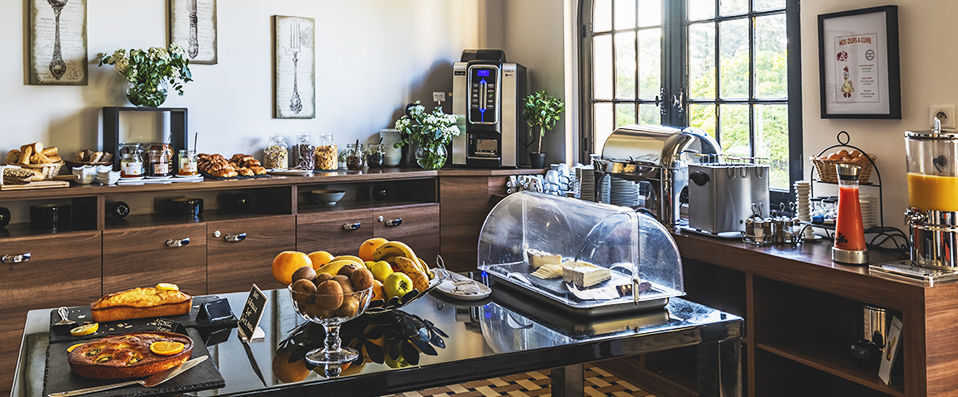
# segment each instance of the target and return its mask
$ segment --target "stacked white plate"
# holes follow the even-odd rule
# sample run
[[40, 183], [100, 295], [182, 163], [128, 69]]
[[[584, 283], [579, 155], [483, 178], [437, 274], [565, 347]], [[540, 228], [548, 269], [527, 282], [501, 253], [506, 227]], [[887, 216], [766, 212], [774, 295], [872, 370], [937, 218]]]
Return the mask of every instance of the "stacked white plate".
[[860, 198], [860, 205], [863, 224], [864, 229], [866, 230], [879, 224], [878, 219], [878, 198], [873, 195], [862, 195]]
[[594, 169], [590, 166], [575, 167], [575, 180], [574, 184], [577, 198], [584, 200], [591, 201], [595, 201], [595, 188]]
[[[811, 210], [810, 205], [811, 183], [808, 181], [796, 181], [794, 185], [796, 191], [797, 211], [797, 216], [801, 221], [806, 222], [811, 221]], [[814, 230], [810, 228], [805, 228], [804, 237], [807, 240], [814, 239]]]
[[605, 175], [600, 182], [599, 192], [600, 198], [601, 203], [611, 203], [611, 175]]
[[610, 197], [610, 203], [616, 205], [630, 207], [638, 206], [638, 188], [637, 184], [631, 181], [620, 178], [611, 178]]

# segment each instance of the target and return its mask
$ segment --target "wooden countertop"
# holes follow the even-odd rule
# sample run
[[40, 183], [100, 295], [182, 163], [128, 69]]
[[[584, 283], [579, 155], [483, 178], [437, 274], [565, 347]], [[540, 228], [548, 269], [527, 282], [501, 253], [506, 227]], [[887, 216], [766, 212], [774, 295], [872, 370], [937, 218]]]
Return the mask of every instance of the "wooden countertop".
[[9, 191], [0, 191], [0, 200], [47, 199], [86, 197], [109, 194], [175, 191], [188, 191], [234, 189], [299, 185], [362, 182], [369, 182], [402, 179], [422, 179], [433, 178], [437, 176], [436, 170], [387, 168], [382, 170], [355, 172], [318, 172], [308, 177], [272, 176], [268, 178], [225, 180], [211, 180], [195, 183], [187, 183], [103, 186], [99, 185], [76, 185], [69, 188]]
[[499, 176], [522, 175], [544, 175], [547, 170], [543, 169], [518, 168], [512, 169], [480, 169], [458, 168], [451, 168], [447, 169], [442, 169], [437, 172], [440, 177], [477, 176]]

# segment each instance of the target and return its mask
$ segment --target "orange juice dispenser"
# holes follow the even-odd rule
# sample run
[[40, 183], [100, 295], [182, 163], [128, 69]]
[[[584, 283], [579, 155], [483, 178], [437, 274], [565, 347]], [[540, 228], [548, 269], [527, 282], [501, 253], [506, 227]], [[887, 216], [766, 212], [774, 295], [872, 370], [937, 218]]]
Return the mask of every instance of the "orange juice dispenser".
[[836, 164], [839, 184], [839, 197], [834, 244], [832, 250], [832, 257], [833, 261], [846, 264], [863, 265], [868, 263], [868, 253], [864, 235], [864, 231], [861, 213], [859, 189], [859, 178], [862, 168], [856, 165], [848, 164]]
[[958, 133], [941, 129], [940, 124], [936, 122], [936, 128], [930, 131], [907, 131], [905, 135], [909, 208], [906, 214], [911, 251], [911, 259], [914, 264], [924, 267], [958, 270], [958, 259], [955, 254], [958, 247], [958, 187]]

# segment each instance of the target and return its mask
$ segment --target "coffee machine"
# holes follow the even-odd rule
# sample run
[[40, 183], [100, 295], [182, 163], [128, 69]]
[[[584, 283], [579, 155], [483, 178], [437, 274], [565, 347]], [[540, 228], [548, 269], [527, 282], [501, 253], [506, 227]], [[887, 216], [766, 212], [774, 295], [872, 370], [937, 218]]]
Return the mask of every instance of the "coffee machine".
[[452, 142], [452, 165], [474, 168], [505, 168], [518, 167], [526, 148], [519, 141], [526, 133], [526, 123], [521, 119], [522, 101], [527, 94], [527, 69], [520, 64], [507, 62], [503, 50], [464, 50], [460, 61], [453, 65], [453, 114], [464, 116], [466, 129]]

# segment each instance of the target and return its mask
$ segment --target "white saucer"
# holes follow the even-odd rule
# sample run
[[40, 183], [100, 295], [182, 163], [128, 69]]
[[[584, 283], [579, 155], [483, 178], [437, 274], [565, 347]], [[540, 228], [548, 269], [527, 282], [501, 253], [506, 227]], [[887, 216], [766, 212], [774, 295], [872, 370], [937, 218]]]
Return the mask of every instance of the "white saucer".
[[454, 299], [466, 301], [477, 301], [487, 298], [492, 292], [491, 288], [479, 282], [460, 274], [453, 272], [447, 272], [449, 276], [434, 289], [439, 293]]

